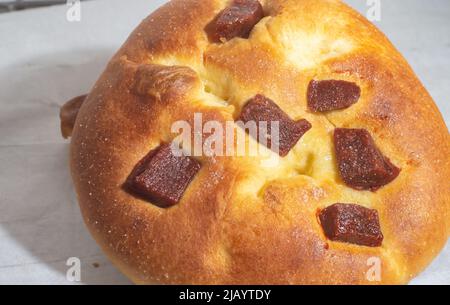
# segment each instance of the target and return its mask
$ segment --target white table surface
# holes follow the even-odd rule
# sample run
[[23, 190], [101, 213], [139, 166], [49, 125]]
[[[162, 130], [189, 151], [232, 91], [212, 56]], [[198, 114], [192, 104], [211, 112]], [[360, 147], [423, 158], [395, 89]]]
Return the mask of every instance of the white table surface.
[[[71, 23], [66, 21], [66, 6], [61, 6], [4, 14], [0, 14], [0, 284], [73, 284], [66, 279], [66, 260], [70, 257], [81, 258], [81, 284], [129, 284], [130, 282], [111, 265], [90, 236], [83, 224], [75, 197], [68, 169], [68, 143], [60, 137], [58, 113], [60, 104], [72, 97], [87, 92], [109, 59], [140, 20], [165, 1], [161, 0], [97, 0], [82, 3], [82, 22]], [[450, 31], [450, 0], [382, 0], [382, 20], [376, 23], [390, 38], [406, 57], [434, 98], [450, 126]], [[415, 284], [433, 283], [450, 284], [450, 244], [426, 270], [411, 283]], [[367, 8], [364, 1], [354, 0], [348, 2], [365, 14]]]

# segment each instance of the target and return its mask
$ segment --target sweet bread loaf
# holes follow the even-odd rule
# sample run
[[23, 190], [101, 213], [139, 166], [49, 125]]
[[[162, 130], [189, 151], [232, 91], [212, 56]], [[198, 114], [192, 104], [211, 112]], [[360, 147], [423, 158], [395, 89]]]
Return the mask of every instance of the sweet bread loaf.
[[[389, 284], [406, 283], [424, 269], [443, 247], [450, 233], [450, 140], [448, 131], [436, 106], [405, 60], [382, 33], [356, 12], [338, 0], [172, 0], [142, 22], [113, 58], [83, 103], [73, 101], [62, 109], [64, 136], [71, 135], [71, 169], [82, 213], [89, 230], [111, 260], [136, 283], [226, 284]], [[174, 122], [186, 122], [193, 127], [200, 115], [203, 125], [214, 122], [200, 137], [194, 132], [178, 143]], [[212, 150], [186, 154], [197, 138], [204, 144], [215, 129], [230, 130], [235, 132], [230, 142], [224, 132], [219, 135]], [[236, 153], [238, 135], [264, 154]], [[380, 278], [376, 281], [366, 275], [374, 258], [379, 260]], [[255, 134], [251, 132], [237, 123], [255, 123]], [[224, 151], [216, 143], [228, 144]], [[262, 162], [272, 157], [277, 162]]]

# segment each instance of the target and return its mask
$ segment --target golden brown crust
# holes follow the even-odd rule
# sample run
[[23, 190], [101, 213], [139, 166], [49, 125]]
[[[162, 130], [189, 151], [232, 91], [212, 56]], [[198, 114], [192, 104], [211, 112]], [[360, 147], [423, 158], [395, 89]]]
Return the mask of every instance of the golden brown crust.
[[[203, 29], [228, 2], [217, 0], [173, 0], [143, 21], [112, 60], [94, 87], [80, 111], [74, 129], [71, 147], [71, 169], [85, 222], [95, 238], [114, 263], [137, 283], [163, 283], [370, 284], [366, 276], [368, 258], [381, 258], [382, 275], [380, 283], [405, 283], [420, 272], [440, 251], [450, 234], [450, 190], [447, 185], [450, 174], [450, 140], [448, 131], [434, 103], [403, 58], [378, 30], [350, 8], [336, 0], [262, 0], [266, 16], [253, 30], [249, 39], [234, 39], [221, 45], [209, 43]], [[173, 139], [171, 124], [180, 119], [191, 121], [195, 112], [202, 112], [204, 121], [213, 119], [222, 123], [235, 118], [243, 104], [258, 92], [268, 96], [294, 119], [306, 118], [313, 126], [276, 169], [266, 170], [256, 157], [201, 157], [202, 169], [189, 186], [180, 203], [169, 209], [161, 209], [125, 192], [121, 186], [137, 162], [161, 142]], [[368, 129], [380, 148], [403, 171], [396, 180], [374, 193], [356, 191], [344, 185], [337, 172], [331, 136], [335, 126]], [[317, 210], [337, 202], [356, 203], [378, 210], [384, 238], [382, 247], [372, 248], [327, 241], [316, 218]], [[331, 79], [351, 80], [362, 88], [360, 101], [348, 109], [322, 114], [307, 112], [306, 91], [310, 79]]]

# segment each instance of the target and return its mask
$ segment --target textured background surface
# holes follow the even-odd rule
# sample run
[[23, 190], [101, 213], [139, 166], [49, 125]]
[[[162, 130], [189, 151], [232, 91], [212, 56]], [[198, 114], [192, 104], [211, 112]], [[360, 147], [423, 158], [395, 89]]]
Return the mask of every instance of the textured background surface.
[[[71, 23], [66, 21], [67, 6], [60, 6], [0, 15], [0, 251], [0, 283], [47, 283], [72, 284], [66, 280], [66, 260], [70, 257], [81, 258], [82, 284], [126, 284], [130, 283], [106, 259], [83, 225], [68, 171], [68, 143], [60, 137], [58, 113], [60, 104], [72, 97], [87, 92], [102, 70], [108, 60], [137, 24], [165, 0], [99, 0], [82, 3], [82, 22]], [[439, 106], [448, 126], [450, 126], [450, 104], [447, 99], [450, 94], [450, 0], [382, 0], [381, 21], [375, 23], [384, 31], [410, 63]], [[426, 271], [413, 281], [414, 284], [435, 283], [450, 284], [450, 246], [448, 246]], [[367, 10], [366, 1], [351, 0], [347, 2], [365, 14]]]

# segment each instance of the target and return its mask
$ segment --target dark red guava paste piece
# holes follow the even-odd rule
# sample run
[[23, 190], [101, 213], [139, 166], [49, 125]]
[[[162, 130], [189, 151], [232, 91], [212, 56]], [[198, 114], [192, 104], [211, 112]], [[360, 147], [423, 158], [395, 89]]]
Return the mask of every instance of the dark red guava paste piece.
[[248, 38], [249, 35], [254, 26], [264, 17], [263, 9], [258, 0], [235, 0], [232, 5], [226, 8], [222, 11], [206, 26], [205, 30], [207, 33], [208, 37], [211, 42], [224, 42], [235, 37]]
[[[243, 108], [238, 120], [247, 123], [251, 121], [255, 122], [257, 127], [257, 135], [252, 135], [257, 140], [261, 139], [265, 137], [267, 141], [266, 146], [277, 153], [277, 147], [279, 155], [283, 157], [287, 155], [289, 152], [306, 132], [312, 127], [308, 121], [304, 119], [297, 121], [292, 120], [278, 105], [268, 98], [262, 95], [257, 95], [249, 100]], [[271, 136], [272, 128], [272, 122], [279, 122], [279, 146], [272, 142]], [[266, 122], [267, 126], [266, 130], [260, 130], [260, 122]]]
[[128, 178], [126, 184], [126, 188], [131, 192], [150, 201], [154, 204], [160, 207], [166, 208], [177, 204], [180, 200], [191, 181], [200, 169], [202, 165], [196, 160], [187, 156], [178, 156], [174, 155], [170, 144], [164, 144], [151, 151], [137, 164]]
[[72, 133], [78, 113], [87, 96], [88, 95], [82, 95], [77, 97], [76, 97], [67, 102], [62, 106], [60, 110], [61, 130], [62, 136], [66, 139], [71, 137]]
[[341, 80], [324, 80], [320, 81], [312, 80], [309, 85], [307, 94], [308, 108], [314, 112], [324, 112], [348, 108], [359, 100], [361, 92], [359, 86], [354, 83]]
[[373, 139], [367, 130], [363, 129], [350, 129], [336, 128], [334, 134], [334, 139], [335, 149], [340, 176], [347, 185], [358, 190], [368, 190], [375, 191], [381, 187], [393, 181], [400, 174], [400, 169], [393, 165], [388, 158], [383, 155], [377, 147]]
[[354, 204], [349, 204], [337, 203], [322, 210], [319, 215], [320, 223], [327, 238], [334, 241], [350, 243], [364, 246], [375, 247], [381, 246], [383, 239], [383, 235], [380, 228], [378, 213], [376, 210], [366, 208], [362, 206]]

